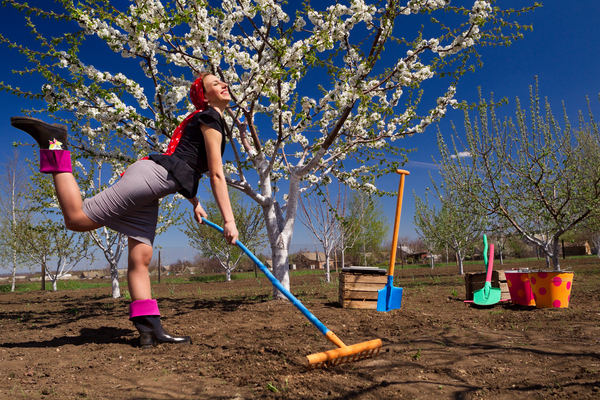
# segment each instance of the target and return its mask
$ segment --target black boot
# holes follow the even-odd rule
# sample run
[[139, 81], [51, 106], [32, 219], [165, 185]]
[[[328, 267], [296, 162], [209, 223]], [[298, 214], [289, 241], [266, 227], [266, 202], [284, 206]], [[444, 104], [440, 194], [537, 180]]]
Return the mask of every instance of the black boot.
[[66, 126], [57, 124], [49, 124], [41, 120], [35, 118], [19, 116], [17, 117], [11, 117], [11, 125], [28, 133], [36, 140], [41, 149], [48, 149], [52, 146], [52, 150], [68, 150], [67, 140], [68, 134]]
[[146, 316], [139, 316], [131, 318], [132, 321], [140, 334], [140, 344], [142, 348], [147, 349], [152, 347], [161, 343], [172, 343], [190, 345], [192, 339], [188, 336], [174, 336], [167, 332], [162, 326], [159, 316], [148, 315]]

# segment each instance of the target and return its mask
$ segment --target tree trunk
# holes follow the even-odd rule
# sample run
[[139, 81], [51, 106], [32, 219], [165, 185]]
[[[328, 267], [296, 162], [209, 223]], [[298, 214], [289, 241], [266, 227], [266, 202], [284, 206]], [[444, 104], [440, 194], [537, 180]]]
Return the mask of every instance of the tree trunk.
[[112, 298], [115, 299], [120, 298], [121, 294], [120, 295], [120, 290], [118, 272], [118, 267], [116, 263], [111, 263], [111, 276], [112, 294]]
[[335, 261], [334, 260], [335, 268], [336, 273], [339, 273], [338, 268], [337, 248], [334, 253]]
[[13, 265], [12, 272], [12, 279], [11, 292], [14, 292], [16, 288], [16, 265]]
[[[267, 232], [272, 253], [273, 271], [274, 275], [287, 290], [290, 290], [289, 269], [289, 250], [292, 237], [300, 193], [300, 182], [293, 173], [290, 177], [289, 198], [286, 211], [286, 217], [284, 221], [283, 213], [278, 203], [274, 200], [263, 206], [263, 212], [265, 219]], [[267, 174], [264, 175], [259, 171], [261, 186], [266, 197], [270, 197], [270, 181]], [[283, 300], [288, 299], [273, 286], [273, 299]]]
[[552, 258], [553, 270], [557, 272], [561, 271], [560, 265], [559, 248], [560, 243], [558, 238], [553, 241], [553, 251]]
[[594, 234], [592, 237], [592, 241], [594, 245], [596, 252], [597, 257], [600, 258], [600, 234]]
[[55, 293], [58, 290], [57, 287], [58, 278], [53, 278], [52, 281], [52, 289]]
[[463, 256], [460, 250], [455, 250], [456, 254], [457, 261], [459, 268], [459, 273], [460, 275], [464, 275], [463, 258]]
[[[263, 209], [265, 216], [267, 233], [271, 247], [273, 272], [274, 277], [279, 280], [283, 287], [289, 290], [290, 286], [289, 275], [289, 246], [291, 238], [291, 231], [293, 231], [293, 221], [284, 231], [283, 218], [281, 214], [281, 210], [273, 204], [271, 204]], [[283, 300], [287, 298], [273, 286], [273, 299]]]
[[[275, 276], [281, 283], [284, 287], [289, 290], [290, 285], [289, 274], [289, 265], [287, 261], [289, 253], [288, 248], [272, 248], [273, 262], [273, 271]], [[280, 291], [273, 287], [273, 299], [284, 300], [282, 299], [287, 299]]]
[[231, 273], [232, 269], [228, 268], [226, 268], [226, 281], [229, 282], [231, 281]]
[[331, 282], [330, 267], [329, 263], [330, 259], [329, 253], [326, 253], [325, 256], [325, 260], [326, 282]]

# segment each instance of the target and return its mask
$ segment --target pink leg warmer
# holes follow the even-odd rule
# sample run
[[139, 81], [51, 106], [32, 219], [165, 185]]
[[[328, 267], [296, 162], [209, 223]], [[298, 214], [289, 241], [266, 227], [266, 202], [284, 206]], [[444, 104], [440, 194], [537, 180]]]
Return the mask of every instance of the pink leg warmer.
[[57, 172], [72, 172], [72, 166], [71, 162], [70, 151], [66, 150], [59, 150], [39, 149], [40, 159], [40, 172], [47, 174]]
[[156, 300], [152, 299], [147, 299], [145, 300], [141, 300], [133, 301], [130, 305], [130, 319], [135, 317], [142, 316], [160, 316], [159, 309]]

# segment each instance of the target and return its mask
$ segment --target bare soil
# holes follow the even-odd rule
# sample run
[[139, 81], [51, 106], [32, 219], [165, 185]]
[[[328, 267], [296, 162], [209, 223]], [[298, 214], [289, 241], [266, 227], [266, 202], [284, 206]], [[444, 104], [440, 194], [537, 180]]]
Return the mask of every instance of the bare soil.
[[[439, 399], [583, 399], [600, 397], [600, 261], [592, 257], [567, 259], [563, 264], [575, 272], [570, 308], [564, 309], [541, 309], [505, 304], [482, 308], [465, 305], [464, 279], [456, 274], [457, 267], [397, 269], [398, 287], [404, 287], [402, 309], [386, 312], [341, 309], [337, 303], [337, 283], [327, 284], [318, 276], [292, 277], [292, 293], [348, 345], [379, 338], [384, 342], [379, 357], [326, 369], [307, 372], [306, 355], [334, 348], [289, 302], [268, 300], [272, 288], [266, 278], [217, 283], [163, 283], [152, 286], [163, 315], [163, 324], [171, 333], [192, 335], [192, 346], [161, 345], [147, 351], [137, 347], [138, 335], [128, 318], [128, 301], [110, 299], [110, 288], [0, 295], [0, 399]], [[543, 267], [543, 262], [505, 264], [505, 268]]]

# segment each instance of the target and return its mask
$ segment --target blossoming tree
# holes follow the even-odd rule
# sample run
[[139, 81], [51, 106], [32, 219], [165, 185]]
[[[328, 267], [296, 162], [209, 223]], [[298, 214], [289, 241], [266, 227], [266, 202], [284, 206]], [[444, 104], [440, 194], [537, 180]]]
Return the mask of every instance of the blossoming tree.
[[[227, 116], [232, 153], [227, 164], [229, 183], [249, 196], [261, 206], [266, 223], [276, 277], [289, 287], [287, 262], [300, 193], [317, 184], [326, 184], [332, 175], [354, 188], [370, 192], [376, 191], [375, 179], [399, 165], [382, 161], [386, 155], [402, 152], [390, 142], [421, 131], [442, 117], [454, 102], [455, 86], [461, 76], [480, 61], [475, 46], [508, 44], [522, 35], [523, 26], [506, 20], [514, 14], [536, 8], [536, 3], [522, 10], [501, 10], [489, 1], [478, 0], [451, 7], [448, 0], [369, 1], [355, 0], [304, 5], [299, 9], [278, 0], [176, 0], [168, 2], [158, 0], [132, 1], [126, 10], [119, 1], [91, 0], [83, 4], [57, 0], [52, 10], [44, 10], [13, 0], [5, 1], [25, 13], [41, 48], [24, 48], [4, 35], [2, 39], [23, 51], [34, 66], [29, 72], [38, 72], [48, 81], [39, 94], [4, 85], [4, 90], [46, 99], [45, 111], [71, 126], [73, 146], [86, 156], [110, 159], [116, 175], [131, 161], [152, 152], [164, 151], [174, 128], [192, 107], [186, 98], [194, 73], [208, 69], [229, 84], [234, 103]], [[62, 21], [77, 21], [81, 30], [68, 23], [62, 36], [53, 28], [50, 40], [34, 24], [35, 15]], [[421, 88], [436, 75], [448, 81], [443, 90], [434, 85], [429, 104], [420, 104]], [[99, 61], [98, 54], [87, 53], [85, 38], [98, 42], [98, 38], [114, 52]], [[418, 24], [408, 29], [412, 17]]]
[[[459, 275], [464, 275], [464, 268], [463, 263], [469, 247], [481, 240], [487, 223], [487, 218], [475, 202], [465, 200], [461, 188], [445, 175], [443, 175], [443, 182], [438, 186], [431, 177], [433, 189], [427, 187], [424, 200], [414, 193], [415, 205], [414, 223], [418, 233], [423, 239], [431, 256], [431, 265], [433, 270], [433, 250], [443, 247], [449, 247], [455, 252]], [[430, 194], [439, 204], [438, 208], [429, 198]]]

